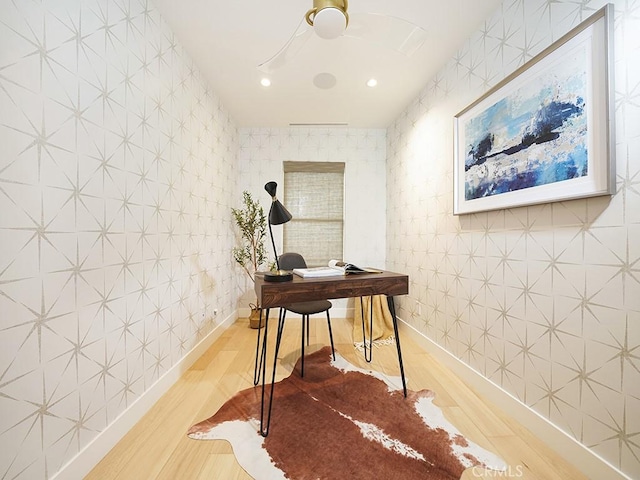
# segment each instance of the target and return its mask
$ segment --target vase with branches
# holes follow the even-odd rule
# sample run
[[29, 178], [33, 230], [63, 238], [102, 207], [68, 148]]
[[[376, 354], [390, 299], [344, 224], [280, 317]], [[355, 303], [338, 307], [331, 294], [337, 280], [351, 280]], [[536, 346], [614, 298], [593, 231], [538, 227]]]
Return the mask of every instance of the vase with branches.
[[[232, 214], [235, 222], [240, 232], [240, 241], [241, 245], [233, 248], [233, 258], [254, 283], [256, 273], [262, 265], [267, 264], [267, 256], [265, 244], [267, 224], [265, 213], [259, 202], [254, 200], [248, 191], [243, 191], [243, 207], [238, 209], [232, 207]], [[257, 298], [255, 304], [250, 304], [251, 308], [250, 324], [251, 328], [260, 328], [260, 306]]]

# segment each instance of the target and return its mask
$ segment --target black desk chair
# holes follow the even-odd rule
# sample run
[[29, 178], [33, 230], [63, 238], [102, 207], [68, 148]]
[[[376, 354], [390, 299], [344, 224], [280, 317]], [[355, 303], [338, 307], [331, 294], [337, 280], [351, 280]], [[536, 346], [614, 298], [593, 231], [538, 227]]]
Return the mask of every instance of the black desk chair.
[[[306, 332], [306, 343], [309, 344], [309, 318], [311, 314], [326, 312], [328, 326], [333, 358], [335, 361], [335, 354], [329, 310], [332, 306], [331, 302], [327, 300], [317, 300], [319, 301], [300, 302], [284, 306], [281, 313], [282, 323], [283, 327], [287, 310], [288, 311], [302, 315], [302, 332], [301, 355], [301, 376], [304, 376], [305, 330]], [[306, 262], [300, 254], [294, 253], [285, 253], [279, 257], [280, 270], [292, 270], [295, 268], [307, 268]], [[278, 345], [280, 339], [277, 339]]]

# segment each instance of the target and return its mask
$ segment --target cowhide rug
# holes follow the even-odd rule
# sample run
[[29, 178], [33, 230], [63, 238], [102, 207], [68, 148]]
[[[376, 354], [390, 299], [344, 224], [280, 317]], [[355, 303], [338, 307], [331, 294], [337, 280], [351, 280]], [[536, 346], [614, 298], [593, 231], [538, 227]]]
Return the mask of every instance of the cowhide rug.
[[265, 439], [258, 433], [260, 413], [260, 387], [243, 390], [225, 403], [212, 417], [193, 426], [187, 434], [194, 439], [228, 439], [240, 465], [253, 477], [260, 480], [283, 479], [392, 479], [459, 480], [465, 468], [484, 467], [495, 470], [506, 470], [506, 465], [501, 459], [464, 438], [444, 417], [440, 409], [433, 404], [434, 393], [428, 390], [409, 392], [406, 399], [398, 387], [399, 377], [394, 381], [378, 373], [357, 368], [338, 355], [332, 362], [330, 348], [326, 347], [305, 357], [305, 377], [300, 377], [300, 359], [291, 375], [275, 385], [270, 432]]

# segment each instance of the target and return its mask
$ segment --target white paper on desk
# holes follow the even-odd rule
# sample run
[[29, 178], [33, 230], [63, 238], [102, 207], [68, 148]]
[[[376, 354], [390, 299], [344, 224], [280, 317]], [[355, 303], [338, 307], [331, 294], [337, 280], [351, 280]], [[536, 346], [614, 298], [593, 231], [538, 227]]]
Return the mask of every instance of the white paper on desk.
[[337, 276], [341, 276], [345, 273], [338, 269], [330, 267], [313, 267], [311, 268], [297, 268], [293, 270], [293, 273], [304, 278], [322, 277]]

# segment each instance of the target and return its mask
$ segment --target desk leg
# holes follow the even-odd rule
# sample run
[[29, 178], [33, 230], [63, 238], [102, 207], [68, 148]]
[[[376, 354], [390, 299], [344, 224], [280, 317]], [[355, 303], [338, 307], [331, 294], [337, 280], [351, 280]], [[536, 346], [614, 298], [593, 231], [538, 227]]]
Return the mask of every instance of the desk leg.
[[[260, 345], [261, 332], [262, 328], [258, 328], [257, 336], [256, 353], [254, 369], [254, 379], [253, 377], [254, 386], [257, 386], [260, 381], [260, 371], [262, 367], [264, 361], [264, 357], [266, 345], [266, 329], [265, 332], [262, 348], [261, 350]], [[262, 324], [262, 309], [260, 309], [259, 326], [263, 325]]]
[[267, 350], [266, 346], [267, 340], [267, 333], [269, 314], [269, 309], [266, 310], [265, 329], [263, 343], [262, 378], [261, 405], [260, 430], [260, 434], [264, 437], [268, 436], [272, 409], [275, 380], [276, 366], [284, 325], [286, 310], [281, 307], [279, 314], [278, 328], [276, 336], [276, 342], [274, 352], [274, 358], [268, 408], [267, 408], [265, 420], [265, 387]]
[[395, 308], [394, 298], [391, 295], [388, 299], [388, 304], [390, 308], [392, 316], [398, 357], [399, 365], [403, 387], [404, 396], [407, 397], [407, 389], [402, 358], [400, 341]]
[[262, 371], [259, 375], [260, 375], [261, 379], [261, 403], [260, 426], [260, 433], [263, 434], [264, 403], [265, 399], [265, 388], [266, 366], [267, 340], [268, 336], [268, 329], [269, 315], [270, 309], [266, 309], [266, 316], [264, 324], [264, 334], [262, 350], [261, 355], [260, 364]]
[[370, 305], [369, 336], [369, 346], [367, 349], [367, 341], [365, 329], [365, 322], [363, 302], [363, 296], [360, 297], [361, 311], [362, 325], [363, 337], [364, 357], [366, 362], [370, 363], [372, 359], [373, 336], [372, 332], [373, 328], [373, 296], [370, 296]]

